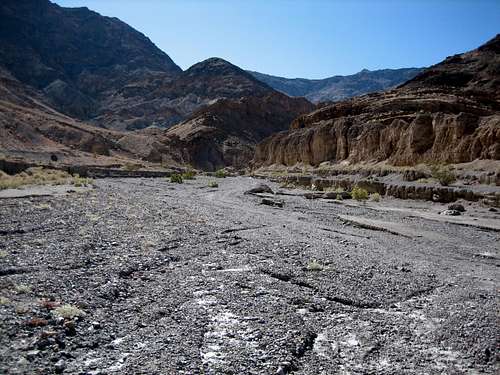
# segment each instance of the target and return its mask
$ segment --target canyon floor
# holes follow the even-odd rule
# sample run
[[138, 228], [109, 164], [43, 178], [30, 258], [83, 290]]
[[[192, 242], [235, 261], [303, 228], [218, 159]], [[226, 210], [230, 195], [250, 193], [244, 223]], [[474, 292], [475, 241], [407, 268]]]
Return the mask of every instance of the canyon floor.
[[271, 198], [284, 201], [283, 207], [261, 205], [262, 197], [243, 193], [263, 181], [247, 177], [217, 178], [218, 188], [208, 188], [210, 177], [200, 177], [182, 184], [173, 184], [164, 179], [97, 179], [94, 188], [60, 194], [0, 199], [0, 373], [14, 374], [354, 374], [493, 374], [499, 370], [497, 357], [500, 266], [500, 214], [474, 203], [466, 206], [467, 211], [458, 218], [439, 216], [445, 205], [389, 199], [364, 204], [305, 199], [291, 191]]

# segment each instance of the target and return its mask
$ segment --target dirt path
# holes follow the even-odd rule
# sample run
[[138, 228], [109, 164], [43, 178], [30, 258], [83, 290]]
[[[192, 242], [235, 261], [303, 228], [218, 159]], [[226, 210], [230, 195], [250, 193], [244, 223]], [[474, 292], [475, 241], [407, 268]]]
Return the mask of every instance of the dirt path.
[[[340, 205], [294, 196], [278, 196], [285, 201], [283, 209], [260, 205], [260, 198], [242, 193], [262, 181], [244, 177], [219, 179], [219, 189], [207, 188], [209, 178], [202, 177], [181, 185], [171, 184], [164, 179], [99, 179], [93, 191], [54, 197], [0, 200], [0, 373], [139, 374], [362, 374], [495, 373], [498, 340], [499, 232], [428, 219], [398, 209], [391, 212], [355, 206]], [[86, 315], [66, 323], [51, 310], [58, 303], [76, 306]], [[498, 219], [490, 218], [489, 222], [498, 225]], [[313, 265], [322, 270], [308, 270]]]

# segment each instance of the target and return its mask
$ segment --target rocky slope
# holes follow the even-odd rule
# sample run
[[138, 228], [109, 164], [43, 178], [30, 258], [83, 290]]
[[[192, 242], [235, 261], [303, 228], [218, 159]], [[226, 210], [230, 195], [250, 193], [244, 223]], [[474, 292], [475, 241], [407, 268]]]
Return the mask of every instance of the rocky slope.
[[[312, 109], [313, 105], [303, 98], [291, 98], [281, 93], [273, 92], [262, 97], [247, 97], [236, 100], [220, 100], [216, 103], [201, 110], [188, 120], [173, 127], [166, 131], [170, 152], [177, 162], [190, 165], [207, 170], [214, 170], [226, 166], [232, 166], [238, 168], [244, 168], [253, 157], [255, 145], [267, 136], [287, 128], [289, 122], [298, 115], [306, 113]], [[159, 157], [153, 153], [147, 158], [153, 162]]]
[[405, 82], [419, 74], [424, 69], [416, 68], [405, 68], [401, 69], [387, 69], [371, 71], [365, 69], [358, 73], [352, 75], [342, 76], [338, 75], [324, 79], [319, 79], [313, 80], [309, 79], [297, 78], [292, 79], [274, 76], [251, 71], [250, 72], [254, 77], [267, 84], [277, 90], [291, 96], [302, 96], [315, 103], [330, 101], [337, 101], [369, 93], [384, 91], [395, 87]]
[[128, 133], [118, 141], [119, 148], [132, 152], [142, 159], [151, 162], [172, 165], [187, 165], [204, 170], [211, 171], [228, 166], [232, 166], [236, 168], [246, 168], [253, 157], [256, 144], [269, 135], [287, 128], [289, 123], [298, 115], [306, 113], [315, 107], [303, 98], [292, 98], [277, 92], [272, 92], [262, 97], [252, 96], [236, 99], [222, 99], [197, 111], [188, 119], [166, 130], [158, 128], [150, 128]]
[[301, 162], [316, 165], [325, 161], [346, 161], [354, 163], [385, 160], [394, 165], [412, 165], [422, 162], [439, 162], [454, 163], [467, 162], [476, 159], [500, 159], [500, 102], [499, 98], [500, 66], [500, 35], [474, 51], [451, 57], [425, 71], [403, 86], [385, 93], [371, 94], [326, 106], [296, 119], [289, 130], [269, 137], [257, 147], [255, 159], [255, 165], [283, 164], [290, 165]]
[[44, 97], [39, 92], [24, 85], [18, 81], [7, 72], [0, 68], [0, 151], [12, 157], [21, 156], [37, 155], [40, 161], [50, 161], [50, 157], [60, 157], [65, 154], [71, 154], [75, 156], [78, 150], [101, 154], [109, 155], [109, 142], [105, 139], [110, 136], [99, 130], [83, 124], [54, 110], [44, 102]]

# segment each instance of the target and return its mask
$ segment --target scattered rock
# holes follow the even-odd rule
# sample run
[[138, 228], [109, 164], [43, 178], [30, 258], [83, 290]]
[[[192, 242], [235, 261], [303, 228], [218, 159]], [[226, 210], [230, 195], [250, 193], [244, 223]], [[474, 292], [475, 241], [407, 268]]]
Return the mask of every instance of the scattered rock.
[[452, 216], [457, 216], [461, 215], [461, 212], [456, 210], [450, 209], [443, 211], [439, 214], [443, 215]]
[[64, 360], [60, 359], [54, 366], [56, 374], [57, 373], [61, 373], [65, 370], [66, 366], [66, 364]]

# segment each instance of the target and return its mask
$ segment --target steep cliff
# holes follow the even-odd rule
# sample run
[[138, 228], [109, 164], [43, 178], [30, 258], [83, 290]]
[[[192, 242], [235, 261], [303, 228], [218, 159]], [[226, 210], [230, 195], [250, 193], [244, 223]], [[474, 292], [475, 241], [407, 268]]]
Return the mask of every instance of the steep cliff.
[[374, 162], [386, 160], [395, 165], [412, 165], [422, 162], [438, 162], [457, 163], [471, 161], [475, 159], [500, 159], [500, 35], [476, 50], [448, 58], [441, 63], [431, 67], [407, 83], [389, 92], [366, 95], [330, 105], [298, 118], [292, 124], [290, 130], [271, 136], [258, 145], [254, 161], [256, 166], [274, 164], [292, 165], [300, 162], [316, 165], [325, 161]]

